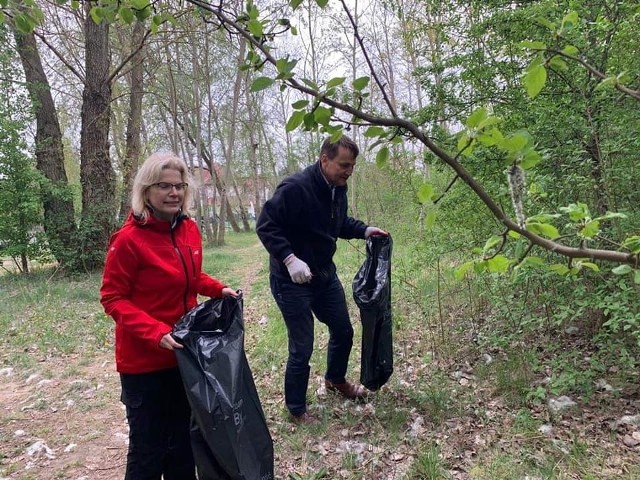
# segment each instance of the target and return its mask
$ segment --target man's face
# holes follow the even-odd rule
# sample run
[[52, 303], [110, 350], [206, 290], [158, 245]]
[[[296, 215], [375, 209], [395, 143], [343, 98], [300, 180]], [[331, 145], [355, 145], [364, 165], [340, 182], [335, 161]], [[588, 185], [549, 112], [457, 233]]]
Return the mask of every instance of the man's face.
[[333, 185], [338, 186], [345, 186], [349, 178], [352, 174], [355, 166], [356, 160], [353, 156], [351, 151], [344, 147], [339, 146], [337, 154], [333, 159], [328, 158], [326, 154], [322, 155], [320, 160], [323, 173], [328, 181]]

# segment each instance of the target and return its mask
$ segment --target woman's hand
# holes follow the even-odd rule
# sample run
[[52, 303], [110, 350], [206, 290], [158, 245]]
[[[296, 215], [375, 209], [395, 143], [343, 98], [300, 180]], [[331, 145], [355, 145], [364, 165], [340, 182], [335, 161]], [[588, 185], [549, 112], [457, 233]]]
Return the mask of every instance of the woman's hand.
[[159, 344], [160, 347], [170, 350], [178, 349], [182, 349], [184, 347], [180, 343], [176, 342], [171, 335], [171, 333], [167, 333], [169, 334], [164, 335], [161, 340]]
[[222, 289], [222, 293], [221, 291], [223, 297], [230, 296], [236, 298], [240, 295], [233, 289], [228, 287], [226, 287]]

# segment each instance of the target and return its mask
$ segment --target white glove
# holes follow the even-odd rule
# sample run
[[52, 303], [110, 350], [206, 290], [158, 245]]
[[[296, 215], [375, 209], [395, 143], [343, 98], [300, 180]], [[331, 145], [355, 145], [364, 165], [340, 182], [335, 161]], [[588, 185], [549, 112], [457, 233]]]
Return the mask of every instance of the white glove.
[[371, 226], [366, 228], [365, 233], [365, 239], [367, 239], [371, 236], [373, 235], [388, 236], [388, 232], [385, 231], [377, 227], [376, 227]]
[[293, 254], [290, 254], [284, 261], [284, 263], [287, 268], [291, 278], [293, 282], [299, 284], [307, 283], [312, 279], [312, 274], [308, 265], [303, 261], [299, 259]]

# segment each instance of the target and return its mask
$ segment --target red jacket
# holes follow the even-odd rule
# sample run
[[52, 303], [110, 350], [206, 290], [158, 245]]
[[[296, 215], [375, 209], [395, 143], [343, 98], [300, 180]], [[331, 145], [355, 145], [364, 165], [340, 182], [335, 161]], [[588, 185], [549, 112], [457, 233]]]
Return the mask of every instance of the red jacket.
[[196, 305], [198, 294], [211, 297], [219, 297], [225, 285], [201, 271], [202, 263], [202, 240], [197, 224], [186, 216], [179, 217], [172, 227], [169, 221], [161, 221], [150, 215], [145, 224], [130, 215], [121, 229], [112, 235], [107, 255], [100, 294], [101, 301], [106, 313], [115, 320], [115, 351], [117, 371], [123, 373], [145, 373], [173, 367], [177, 365], [174, 352], [158, 346], [162, 337], [172, 331], [173, 326], [181, 316]]

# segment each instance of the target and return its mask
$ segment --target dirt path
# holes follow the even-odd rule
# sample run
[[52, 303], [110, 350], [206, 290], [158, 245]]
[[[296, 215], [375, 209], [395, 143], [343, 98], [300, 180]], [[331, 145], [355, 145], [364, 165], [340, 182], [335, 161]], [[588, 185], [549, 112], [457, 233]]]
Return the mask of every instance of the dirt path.
[[[85, 480], [121, 480], [124, 476], [126, 460], [128, 430], [124, 408], [119, 400], [120, 386], [114, 362], [112, 348], [108, 348], [89, 355], [78, 354], [64, 357], [42, 359], [38, 372], [26, 378], [17, 368], [0, 368], [0, 480], [47, 480], [62, 479]], [[241, 259], [233, 273], [242, 280], [239, 286], [244, 292], [246, 322], [258, 318], [258, 301], [251, 296], [253, 284], [263, 268], [262, 248], [256, 238], [256, 243], [243, 249], [234, 251]]]

